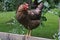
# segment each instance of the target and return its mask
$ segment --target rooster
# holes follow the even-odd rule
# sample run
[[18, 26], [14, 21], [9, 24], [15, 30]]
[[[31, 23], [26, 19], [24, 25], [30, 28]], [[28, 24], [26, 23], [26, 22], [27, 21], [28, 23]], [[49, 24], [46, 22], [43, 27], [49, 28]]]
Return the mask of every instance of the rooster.
[[29, 4], [28, 3], [24, 3], [20, 5], [19, 6], [16, 12], [16, 17], [17, 21], [23, 25], [24, 25], [25, 28], [29, 30], [30, 31], [26, 34], [29, 36], [31, 35], [31, 30], [32, 30], [38, 27], [40, 23], [41, 15], [42, 10], [44, 5], [43, 6], [43, 2], [39, 2], [41, 3], [36, 7], [38, 8], [29, 10]]

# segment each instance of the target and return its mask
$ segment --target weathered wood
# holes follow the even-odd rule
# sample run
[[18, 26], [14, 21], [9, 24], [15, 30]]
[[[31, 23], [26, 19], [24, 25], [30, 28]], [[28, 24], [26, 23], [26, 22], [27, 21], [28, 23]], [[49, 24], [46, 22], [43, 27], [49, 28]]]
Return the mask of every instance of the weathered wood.
[[[14, 34], [8, 33], [0, 32], [0, 40], [25, 40], [25, 36], [24, 35]], [[43, 38], [37, 37], [28, 37], [27, 40], [52, 40], [50, 39]]]

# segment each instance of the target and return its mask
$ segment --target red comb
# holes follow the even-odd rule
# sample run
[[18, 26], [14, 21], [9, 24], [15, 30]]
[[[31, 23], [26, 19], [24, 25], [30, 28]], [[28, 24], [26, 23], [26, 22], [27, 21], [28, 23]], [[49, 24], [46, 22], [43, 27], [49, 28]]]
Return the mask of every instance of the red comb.
[[26, 10], [28, 9], [28, 4], [27, 3], [25, 4], [24, 5], [23, 7], [25, 11]]

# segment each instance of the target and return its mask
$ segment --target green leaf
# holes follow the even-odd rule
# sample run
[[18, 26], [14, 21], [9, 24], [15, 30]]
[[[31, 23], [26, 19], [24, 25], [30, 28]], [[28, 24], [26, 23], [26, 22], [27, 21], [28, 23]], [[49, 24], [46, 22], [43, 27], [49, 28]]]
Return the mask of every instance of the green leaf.
[[44, 3], [44, 7], [45, 5], [48, 9], [50, 6], [49, 4], [46, 0]]

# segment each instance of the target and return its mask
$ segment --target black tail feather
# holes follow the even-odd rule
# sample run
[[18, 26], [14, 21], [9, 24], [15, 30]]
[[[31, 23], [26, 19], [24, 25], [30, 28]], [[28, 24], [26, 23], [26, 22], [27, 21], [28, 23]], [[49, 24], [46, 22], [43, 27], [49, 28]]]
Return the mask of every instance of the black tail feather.
[[43, 2], [42, 2], [36, 7], [40, 10], [42, 10], [44, 6]]

